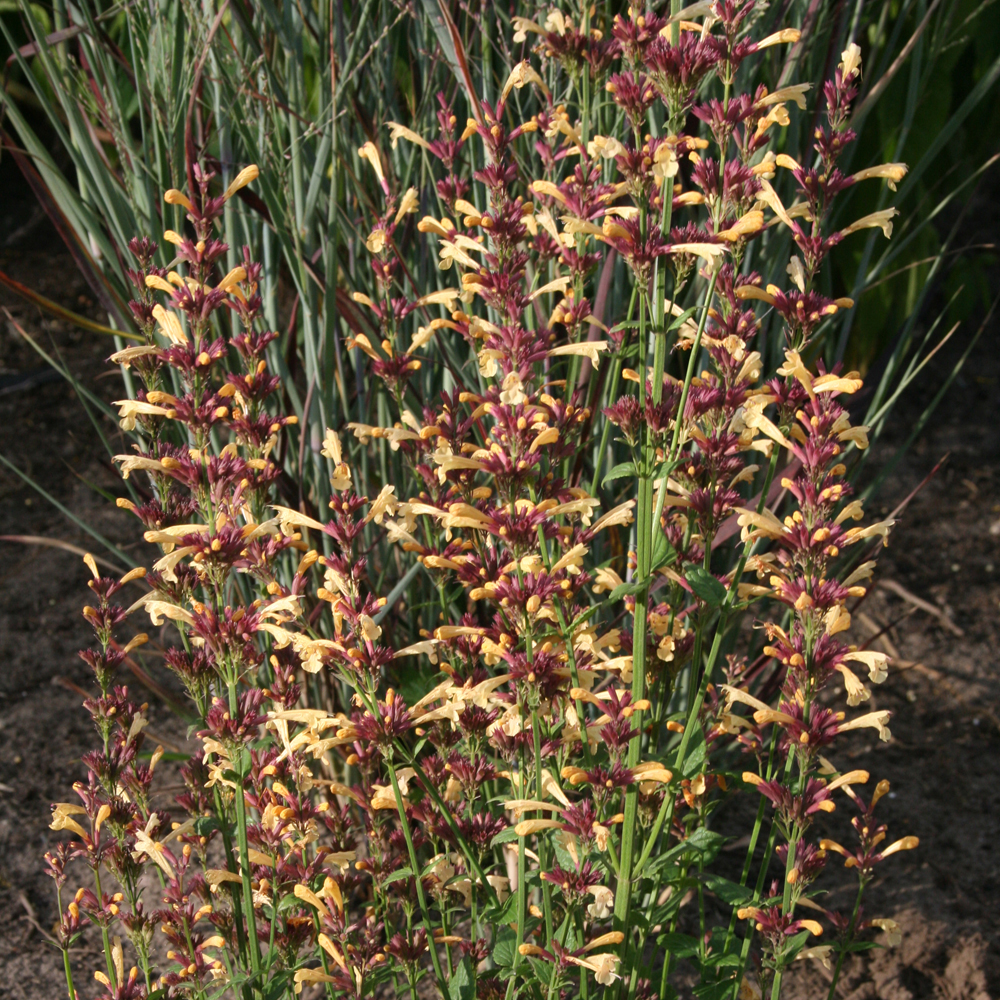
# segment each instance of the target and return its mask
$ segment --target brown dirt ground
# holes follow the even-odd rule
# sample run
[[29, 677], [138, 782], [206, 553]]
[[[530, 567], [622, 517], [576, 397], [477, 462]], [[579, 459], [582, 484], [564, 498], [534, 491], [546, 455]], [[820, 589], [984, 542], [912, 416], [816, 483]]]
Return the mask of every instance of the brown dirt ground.
[[[892, 739], [888, 744], [857, 734], [845, 752], [838, 747], [837, 761], [872, 771], [872, 781], [889, 778], [893, 791], [877, 808], [881, 821], [889, 823], [889, 842], [910, 833], [920, 837], [920, 848], [886, 859], [865, 898], [866, 917], [894, 917], [904, 931], [900, 947], [872, 952], [848, 966], [837, 993], [851, 1000], [986, 1000], [1000, 996], [1000, 864], [995, 847], [1000, 826], [1000, 791], [995, 776], [1000, 754], [1000, 438], [1000, 362], [996, 327], [986, 332], [934, 418], [870, 509], [885, 515], [915, 489], [945, 454], [949, 460], [902, 513], [878, 564], [876, 587], [855, 613], [853, 635], [859, 643], [892, 625], [871, 647], [889, 652], [896, 661], [886, 682], [872, 695], [871, 706], [892, 710]], [[873, 466], [907, 437], [935, 383], [932, 377], [903, 403], [873, 454]], [[796, 974], [794, 997], [826, 996], [828, 980], [819, 964]], [[857, 884], [845, 873], [824, 906], [849, 912]], [[834, 838], [848, 844], [848, 809], [838, 806], [838, 816], [830, 817]], [[903, 598], [895, 584], [938, 610], [931, 614]], [[823, 885], [837, 885], [828, 869]]]
[[[49, 1000], [66, 994], [60, 953], [44, 939], [57, 919], [52, 881], [42, 872], [41, 856], [60, 835], [48, 830], [49, 803], [75, 799], [71, 785], [85, 776], [79, 759], [92, 743], [93, 731], [76, 687], [89, 691], [93, 681], [76, 651], [89, 645], [91, 637], [81, 614], [89, 574], [78, 555], [56, 548], [0, 541], [0, 997]], [[15, 392], [2, 390], [6, 377], [45, 368], [45, 363], [13, 328], [15, 322], [47, 349], [57, 348], [64, 363], [81, 383], [107, 400], [120, 397], [121, 383], [104, 361], [114, 348], [112, 340], [74, 330], [4, 291], [0, 293], [0, 452], [87, 523], [128, 549], [144, 545], [133, 518], [93, 491], [91, 484], [114, 494], [120, 484], [96, 432], [69, 385], [60, 379]], [[89, 293], [68, 255], [43, 231], [41, 246], [0, 252], [0, 270], [73, 309], [96, 316]], [[100, 556], [109, 554], [6, 468], [0, 469], [0, 534], [43, 536], [69, 541]], [[95, 995], [92, 973], [101, 957], [100, 938], [89, 932], [74, 953], [75, 982], [82, 997]], [[175, 740], [183, 737], [183, 728], [166, 708], [150, 697], [152, 730]], [[125, 678], [141, 700], [149, 696], [130, 678]]]
[[[947, 451], [950, 461], [906, 509], [880, 562], [880, 585], [855, 616], [858, 637], [893, 624], [881, 642], [902, 661], [873, 697], [873, 705], [894, 711], [890, 744], [861, 736], [839, 750], [838, 758], [892, 780], [893, 795], [879, 807], [882, 819], [890, 824], [890, 839], [913, 833], [921, 838], [920, 848], [888, 860], [871, 888], [865, 913], [896, 918], [904, 932], [900, 947], [874, 951], [850, 963], [837, 993], [852, 1000], [983, 1000], [1000, 997], [1000, 863], [996, 849], [1000, 827], [1000, 676], [997, 669], [1000, 634], [1000, 361], [996, 327], [983, 338], [949, 397], [872, 508], [886, 512], [915, 487]], [[60, 836], [48, 830], [49, 803], [72, 798], [71, 783], [84, 775], [78, 758], [90, 745], [92, 732], [78, 695], [66, 683], [89, 689], [90, 676], [75, 652], [90, 640], [80, 614], [88, 575], [78, 556], [55, 548], [0, 541], [0, 997], [47, 1000], [64, 994], [61, 960], [45, 938], [57, 917], [51, 883], [42, 871], [41, 855]], [[89, 483], [114, 493], [118, 482], [96, 433], [67, 384], [49, 381], [21, 392], [0, 392], [0, 451], [107, 537], [135, 548], [139, 543], [134, 521], [95, 493]], [[112, 345], [54, 321], [2, 291], [0, 305], [45, 346], [54, 346], [81, 383], [108, 399], [117, 398], [121, 384], [104, 363]], [[85, 286], [51, 236], [36, 227], [16, 250], [0, 250], [0, 269], [82, 312], [93, 308]], [[0, 534], [45, 535], [99, 551], [98, 546], [6, 469], [0, 469]], [[0, 378], [43, 366], [0, 311]], [[936, 380], [934, 375], [903, 404], [875, 455], [883, 457], [906, 436]], [[801, 1000], [827, 996], [825, 970], [809, 962], [792, 975], [787, 994]], [[100, 959], [99, 942], [90, 934], [73, 954], [77, 987], [90, 996], [88, 982]], [[156, 735], [183, 741], [182, 727], [152, 698], [151, 728]], [[823, 878], [832, 891], [826, 905], [849, 909], [852, 881], [831, 871]], [[884, 585], [891, 580], [933, 606], [937, 613], [921, 611]], [[843, 807], [829, 826], [833, 836], [847, 823]]]

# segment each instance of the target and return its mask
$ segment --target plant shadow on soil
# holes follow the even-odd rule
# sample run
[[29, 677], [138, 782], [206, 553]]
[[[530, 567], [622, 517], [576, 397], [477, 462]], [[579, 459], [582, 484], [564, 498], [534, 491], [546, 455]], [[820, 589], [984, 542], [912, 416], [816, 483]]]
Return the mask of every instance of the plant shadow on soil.
[[[951, 458], [902, 514], [879, 563], [876, 588], [855, 617], [855, 642], [891, 626], [874, 646], [891, 649], [902, 663], [873, 694], [871, 707], [891, 709], [893, 738], [887, 745], [861, 734], [836, 747], [837, 764], [891, 779], [893, 793], [878, 808], [891, 840], [910, 833], [920, 837], [920, 847], [887, 860], [869, 890], [864, 914], [894, 918], [902, 927], [902, 944], [850, 960], [837, 994], [852, 1000], [986, 1000], [1000, 996], [1000, 787], [996, 778], [1000, 756], [1000, 378], [999, 323], [983, 336], [949, 395], [868, 512], [882, 516], [919, 484], [946, 451]], [[50, 802], [72, 800], [72, 783], [86, 777], [79, 756], [92, 746], [93, 732], [80, 700], [93, 681], [77, 652], [91, 641], [81, 614], [88, 575], [78, 555], [57, 548], [0, 542], [0, 997], [40, 1000], [66, 995], [61, 957], [46, 938], [57, 918], [52, 882], [43, 872], [42, 855], [63, 836], [48, 830]], [[108, 400], [121, 395], [120, 379], [105, 360], [114, 348], [108, 340], [53, 320], [1, 290], [0, 347], [0, 451], [76, 514], [139, 559], [147, 556], [135, 520], [94, 490], [116, 495], [121, 486], [99, 438], [67, 383], [30, 377], [45, 365], [14, 328], [15, 322], [47, 348], [55, 347], [66, 366], [84, 386]], [[28, 197], [8, 199], [6, 234], [21, 229], [15, 246], [0, 244], [0, 269], [70, 308], [98, 316], [90, 293], [52, 231], [34, 219]], [[7, 469], [0, 469], [0, 533], [58, 538], [101, 554], [99, 546]], [[870, 463], [874, 466], [904, 440], [961, 344], [901, 402]], [[123, 678], [140, 700], [149, 699], [152, 742], [185, 744], [185, 724], [129, 677]], [[797, 1000], [827, 996], [829, 972], [807, 959], [788, 976], [785, 997]], [[92, 995], [92, 972], [101, 966], [100, 939], [90, 930], [72, 953], [75, 981], [82, 996]], [[832, 860], [821, 884], [830, 891], [823, 905], [849, 911], [855, 881]], [[822, 833], [848, 843], [849, 802], [842, 799], [834, 816], [823, 818]], [[938, 615], [917, 609], [884, 583], [890, 580], [938, 609]], [[722, 864], [738, 874], [744, 852], [735, 849]], [[102, 427], [117, 452], [116, 428]], [[748, 797], [736, 810], [756, 809]]]

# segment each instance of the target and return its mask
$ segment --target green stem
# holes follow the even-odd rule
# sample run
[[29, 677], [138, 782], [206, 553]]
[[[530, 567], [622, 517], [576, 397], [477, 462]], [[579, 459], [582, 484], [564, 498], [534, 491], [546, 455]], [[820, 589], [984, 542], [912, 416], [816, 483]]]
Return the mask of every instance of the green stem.
[[[69, 956], [68, 942], [66, 947], [61, 949], [63, 958], [64, 969], [68, 992], [69, 1000], [76, 1000], [76, 996], [74, 988], [70, 961]], [[63, 909], [61, 899], [61, 890], [58, 884], [56, 885], [57, 903], [57, 911], [62, 921]]]
[[[769, 867], [771, 858], [774, 852], [778, 831], [777, 825], [773, 821], [765, 848], [751, 904], [756, 905], [762, 897]], [[748, 928], [741, 947], [739, 973], [735, 979], [733, 995], [734, 1000], [738, 993], [746, 968], [754, 932], [753, 922], [748, 922]], [[786, 778], [789, 769], [788, 762], [786, 762]]]
[[[183, 927], [189, 955], [194, 957], [196, 953], [190, 931], [190, 927], [186, 918], [183, 920]], [[197, 994], [200, 1000], [205, 1000], [205, 991], [199, 980], [197, 987]]]
[[[645, 693], [646, 613], [649, 575], [651, 571], [652, 529], [657, 522], [652, 509], [652, 475], [645, 474], [639, 481], [637, 520], [637, 576], [643, 587], [636, 593], [633, 638], [633, 702], [642, 699]], [[659, 833], [659, 827], [655, 826], [634, 873], [632, 859], [638, 802], [638, 788], [631, 788], [626, 794], [625, 817], [622, 835], [621, 869], [615, 909], [616, 924], [620, 930], [627, 924], [631, 901], [632, 877], [640, 872]], [[666, 478], [679, 446], [682, 418], [698, 352], [717, 278], [717, 270], [712, 276], [707, 290], [701, 319], [684, 381], [670, 452], [664, 464], [664, 479], [656, 512], [661, 514], [666, 488]], [[695, 719], [704, 699], [705, 687], [720, 646], [725, 624], [720, 620], [710, 661], [697, 695], [690, 707], [688, 721], [678, 753], [678, 772], [683, 764]], [[637, 713], [638, 736], [630, 743], [628, 761], [630, 768], [639, 763], [642, 727], [641, 713]], [[645, 296], [640, 298], [640, 343], [645, 342]], [[696, 636], [692, 670], [700, 664], [701, 636], [701, 630]], [[673, 795], [667, 794], [658, 821], [665, 818], [664, 809], [669, 805], [672, 814]], [[662, 372], [654, 369], [653, 391], [655, 395], [658, 381], [662, 392]], [[653, 457], [651, 444], [647, 443], [647, 452], [643, 473]], [[640, 383], [643, 393], [645, 384], [641, 378]], [[735, 584], [727, 598], [735, 593]]]
[[[767, 801], [765, 797], [761, 796], [739, 884], [745, 886], [748, 878], [760, 832], [763, 826], [763, 822]], [[734, 905], [722, 953], [727, 954], [735, 933], [737, 909]], [[777, 727], [772, 734], [771, 748], [766, 769], [765, 781], [770, 781], [773, 771], [774, 752], [777, 738]]]
[[[246, 913], [248, 947], [253, 978], [257, 980], [260, 970], [260, 952], [253, 901], [253, 892], [251, 883], [245, 795], [242, 784], [247, 775], [243, 774], [242, 762], [240, 761], [238, 787], [234, 789], [234, 801], [236, 810], [238, 843], [240, 855], [239, 862], [243, 893], [243, 902]], [[235, 720], [238, 710], [237, 689], [235, 680], [230, 680], [228, 687], [230, 714]]]
[[[534, 761], [536, 780], [536, 793], [538, 800], [542, 801], [544, 796], [543, 785], [541, 753], [541, 740], [540, 721], [538, 715], [537, 708], [532, 708], [531, 716], [532, 721]], [[542, 891], [544, 918], [547, 943], [553, 939], [553, 926], [551, 888], [551, 884], [543, 880], [541, 885]], [[540, 872], [545, 872], [548, 867], [548, 841], [540, 838], [539, 847]], [[544, 819], [544, 814], [539, 810], [536, 817]], [[525, 786], [522, 780], [522, 788]]]
[[[568, 910], [565, 915], [559, 936], [559, 944], [561, 948], [565, 947], [567, 937], [571, 921], [571, 915]], [[553, 993], [559, 970], [559, 964], [554, 962], [547, 991], [547, 1000], [552, 1000]]]
[[[712, 646], [697, 695], [690, 705], [686, 724], [674, 763], [675, 774], [679, 774], [682, 770], [694, 722], [702, 706], [705, 694], [737, 594], [739, 581], [754, 544], [747, 540], [721, 611]], [[667, 794], [651, 830], [644, 849], [636, 867], [636, 872], [641, 872], [653, 849], [664, 824], [672, 818], [675, 798]], [[758, 512], [763, 511], [777, 465], [777, 450], [772, 455], [758, 503]], [[700, 655], [700, 641], [702, 632], [696, 634], [692, 660], [696, 664]]]
[[[635, 610], [633, 630], [633, 671], [632, 700], [637, 701], [645, 696], [646, 652], [646, 623], [649, 579], [653, 546], [653, 529], [662, 513], [668, 473], [677, 454], [685, 405], [718, 274], [716, 269], [710, 280], [679, 403], [670, 452], [665, 458], [662, 486], [654, 518], [652, 465], [656, 458], [651, 433], [648, 432], [638, 489], [637, 518], [637, 577], [641, 586], [635, 597]], [[621, 866], [615, 904], [615, 924], [622, 931], [628, 926], [631, 903], [632, 878], [640, 872], [659, 830], [648, 840], [642, 857], [634, 872], [632, 866], [638, 803], [638, 787], [632, 787], [626, 794], [625, 819], [623, 824]], [[654, 402], [662, 396], [662, 379], [665, 360], [665, 337], [655, 347], [652, 391]], [[686, 753], [693, 722], [704, 699], [704, 680], [690, 712], [678, 759], [681, 763]], [[629, 745], [628, 764], [632, 768], [639, 763], [642, 733], [642, 713], [636, 713], [638, 734]], [[645, 295], [641, 293], [639, 335], [641, 351], [645, 344]], [[700, 661], [700, 630], [696, 638], [692, 670]], [[721, 642], [722, 631], [720, 627], [713, 648], [712, 665]], [[640, 373], [640, 394], [644, 402], [645, 380], [644, 371]], [[672, 813], [674, 797], [669, 794], [664, 797], [664, 806], [669, 802]], [[627, 937], [623, 944], [623, 959], [630, 944]], [[710, 665], [705, 672], [706, 679], [712, 674]]]
[[395, 769], [390, 759], [386, 761], [393, 790], [416, 887], [417, 896], [435, 974], [443, 998], [448, 996], [448, 987], [443, 975], [434, 939], [433, 929], [424, 891], [420, 869]]
[[[638, 483], [636, 527], [637, 549], [637, 563], [636, 578], [641, 588], [636, 592], [633, 619], [633, 658], [631, 695], [633, 703], [644, 697], [646, 674], [646, 646], [648, 583], [651, 557], [652, 481], [647, 471], [648, 465], [644, 459]], [[626, 794], [614, 915], [615, 929], [624, 932], [626, 936], [622, 944], [622, 957], [624, 961], [630, 944], [629, 923], [633, 872], [632, 868], [638, 809], [638, 788], [633, 784]], [[638, 764], [641, 751], [642, 730], [641, 713], [636, 713], [636, 736], [629, 742], [627, 765], [632, 768]], [[639, 300], [639, 330], [640, 358], [645, 348], [646, 338], [646, 295], [642, 290]], [[640, 373], [640, 401], [645, 403], [645, 380]], [[648, 459], [649, 441], [646, 450]]]
[[847, 954], [847, 949], [853, 938], [862, 898], [866, 885], [866, 881], [860, 878], [857, 894], [848, 929], [836, 963], [828, 995], [827, 1000], [834, 1000], [836, 988], [845, 958]]
[[[520, 948], [524, 942], [526, 921], [527, 893], [526, 880], [526, 843], [524, 837], [518, 837], [516, 921], [516, 933], [515, 948], [513, 956], [513, 969], [515, 974], [511, 976], [506, 993], [507, 1000], [512, 1000], [515, 995], [516, 971], [522, 960]], [[518, 756], [519, 779], [518, 794], [524, 795], [524, 754], [522, 749]]]
[[476, 876], [493, 904], [499, 906], [499, 902], [495, 891], [488, 881], [486, 875], [475, 854], [459, 829], [448, 807], [415, 758], [409, 755], [402, 743], [397, 741], [394, 748], [401, 753], [408, 766], [412, 767], [423, 788], [430, 796], [448, 824], [461, 852], [472, 867]]
[[707, 323], [708, 314], [717, 279], [717, 269], [712, 275], [705, 297], [697, 331], [689, 359], [678, 407], [670, 450], [665, 457], [661, 473], [661, 483], [652, 524], [658, 527], [663, 511], [667, 490], [667, 480], [676, 462], [680, 441], [680, 433], [687, 399], [705, 327]]
[[[802, 829], [796, 824], [789, 832], [787, 847], [782, 903], [782, 915], [789, 917], [793, 916], [799, 893], [795, 891], [790, 875], [795, 867], [795, 858], [798, 843], [801, 839]], [[803, 794], [806, 786], [808, 774], [806, 763], [800, 757], [799, 762], [799, 774], [797, 780], [789, 783], [795, 786], [792, 790], [793, 794], [799, 796]], [[784, 958], [781, 964], [776, 970], [775, 977], [772, 987], [772, 1000], [779, 1000], [784, 964]], [[795, 757], [794, 750], [789, 753], [786, 765], [786, 779]], [[805, 717], [808, 717], [808, 702], [805, 703]]]
[[[559, 624], [566, 643], [572, 682], [574, 688], [580, 688], [579, 675], [572, 635], [570, 634], [561, 603], [556, 602], [556, 610]], [[587, 717], [585, 703], [576, 702], [575, 706], [580, 732], [583, 756], [588, 769], [592, 766], [592, 757], [587, 730]]]
[[[666, 258], [661, 256], [656, 261], [654, 271], [654, 290], [652, 308], [654, 351], [653, 402], [658, 405], [662, 398], [663, 381], [666, 359], [666, 290]], [[671, 223], [674, 180], [671, 176], [665, 180], [661, 189], [663, 203], [661, 213], [661, 231], [663, 238], [669, 240], [669, 232]]]
[[[220, 786], [216, 785], [214, 789], [214, 797], [219, 824], [221, 830], [225, 857], [228, 870], [237, 871], [233, 855], [231, 840], [226, 813], [221, 797]], [[241, 961], [246, 961], [246, 952], [245, 929], [242, 917], [241, 897], [230, 882], [225, 884], [231, 886], [231, 896], [237, 940], [237, 947]]]
[[[790, 879], [790, 875], [795, 865], [795, 857], [797, 845], [800, 838], [798, 826], [792, 830], [792, 836], [788, 839], [782, 907], [782, 914], [790, 916], [794, 910], [794, 904], [791, 898], [793, 885]], [[782, 979], [784, 968], [784, 956], [782, 956], [781, 965], [776, 969], [771, 992], [771, 1000], [777, 1000], [780, 996]]]
[[[110, 942], [106, 925], [101, 924], [101, 932], [103, 945], [108, 973], [109, 978], [113, 985], [118, 986], [117, 976], [112, 957]], [[103, 895], [99, 873], [100, 865], [95, 865], [94, 872], [96, 893], [99, 906], [103, 907]]]
[[[579, 994], [580, 1000], [588, 1000], [589, 992], [588, 969], [580, 968], [580, 992]], [[577, 916], [577, 928], [581, 942], [585, 939], [583, 915], [578, 911]]]
[[683, 423], [683, 415], [701, 344], [718, 276], [718, 268], [712, 274], [704, 299], [696, 335], [689, 358], [681, 395], [678, 406], [678, 417], [675, 424], [670, 451], [668, 457], [668, 463], [675, 459], [678, 451], [681, 428]]
[[[611, 429], [611, 422], [605, 419], [589, 495], [596, 496], [600, 484], [600, 479]], [[626, 327], [621, 349], [614, 359], [611, 384], [606, 398], [609, 406], [614, 404], [623, 365], [623, 353], [628, 345], [628, 328]], [[631, 323], [634, 308], [638, 292], [638, 286], [633, 287], [625, 323]], [[595, 400], [594, 406], [599, 405], [599, 400]]]
[[[329, 976], [330, 972], [327, 954], [323, 948], [319, 947], [318, 952], [324, 974]], [[313, 921], [317, 936], [319, 935], [322, 929], [318, 913], [314, 911], [313, 916]], [[326, 983], [326, 992], [329, 1000], [334, 1000], [335, 995], [332, 983]]]
[[74, 988], [68, 949], [63, 949], [62, 953], [63, 959], [64, 969], [67, 985], [69, 1000], [76, 1000], [76, 996]]

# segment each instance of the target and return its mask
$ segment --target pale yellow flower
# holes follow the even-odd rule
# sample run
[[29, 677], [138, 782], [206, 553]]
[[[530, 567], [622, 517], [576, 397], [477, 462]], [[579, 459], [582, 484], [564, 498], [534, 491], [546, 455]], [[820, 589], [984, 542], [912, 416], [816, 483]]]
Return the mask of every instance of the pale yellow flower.
[[377, 149], [373, 143], [369, 141], [364, 144], [358, 151], [359, 156], [363, 159], [368, 161], [375, 172], [380, 184], [385, 185], [385, 180], [382, 166], [379, 154]]
[[119, 406], [120, 425], [123, 430], [130, 431], [135, 429], [137, 416], [160, 416], [171, 419], [175, 414], [174, 410], [147, 402], [131, 399], [114, 401], [113, 405]]
[[143, 830], [137, 831], [135, 835], [135, 849], [133, 853], [134, 858], [144, 854], [155, 864], [171, 879], [176, 876], [172, 865], [164, 853], [165, 848], [163, 844], [154, 840], [151, 835], [160, 821], [154, 813]]
[[157, 321], [161, 332], [173, 345], [184, 345], [188, 344], [188, 339], [181, 326], [180, 321], [176, 314], [167, 310], [161, 304], [157, 304], [153, 307], [152, 314]]
[[223, 196], [223, 200], [227, 201], [241, 189], [257, 179], [259, 175], [259, 169], [256, 164], [251, 164], [240, 171], [227, 188]]
[[842, 52], [842, 61], [840, 65], [843, 74], [843, 78], [847, 80], [856, 73], [860, 71], [861, 59], [861, 49], [855, 42], [851, 42], [847, 48]]
[[371, 504], [364, 520], [364, 524], [373, 521], [377, 524], [381, 524], [385, 516], [394, 516], [398, 506], [398, 501], [394, 494], [395, 486], [386, 484], [381, 490], [379, 494]]
[[869, 669], [869, 677], [872, 683], [879, 684], [885, 681], [888, 676], [888, 667], [889, 657], [883, 653], [871, 650], [854, 650], [845, 654], [844, 659], [863, 663]]
[[501, 94], [500, 101], [504, 103], [512, 89], [520, 89], [529, 83], [535, 83], [547, 98], [549, 94], [549, 90], [540, 76], [526, 60], [516, 65], [509, 75]]
[[608, 350], [609, 345], [608, 341], [583, 341], [576, 343], [563, 345], [550, 349], [547, 353], [546, 357], [575, 356], [587, 357], [595, 370], [599, 367], [599, 356], [601, 352]]
[[865, 228], [881, 228], [886, 238], [891, 238], [893, 227], [892, 218], [899, 213], [895, 207], [871, 213], [859, 219], [841, 231], [841, 236], [846, 236]]
[[82, 837], [89, 837], [88, 833], [77, 821], [71, 818], [75, 815], [86, 815], [86, 809], [79, 805], [70, 803], [57, 803], [53, 806], [52, 815], [52, 820], [49, 828], [56, 831], [69, 830]]
[[590, 887], [589, 891], [594, 897], [594, 902], [587, 907], [587, 911], [591, 918], [599, 921], [607, 919], [612, 915], [614, 906], [614, 892], [609, 888], [599, 885]]
[[429, 149], [429, 142], [421, 136], [405, 126], [395, 122], [390, 121], [385, 124], [390, 130], [391, 145], [393, 149], [397, 149], [398, 139], [404, 138], [426, 149]]

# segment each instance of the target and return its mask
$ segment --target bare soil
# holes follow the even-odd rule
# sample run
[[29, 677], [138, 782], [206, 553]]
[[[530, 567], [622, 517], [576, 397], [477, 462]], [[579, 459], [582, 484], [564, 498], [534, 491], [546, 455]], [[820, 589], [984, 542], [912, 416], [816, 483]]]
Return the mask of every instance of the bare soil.
[[[90, 644], [91, 632], [81, 616], [89, 574], [78, 554], [45, 545], [0, 540], [0, 997], [51, 1000], [66, 994], [61, 955], [45, 938], [58, 918], [52, 881], [43, 872], [42, 856], [61, 835], [48, 830], [50, 802], [76, 800], [71, 785], [86, 776], [79, 757], [91, 747], [94, 734], [80, 691], [91, 692], [92, 676], [76, 652]], [[136, 520], [94, 490], [116, 494], [121, 486], [102, 442], [71, 387], [61, 379], [45, 380], [46, 364], [16, 330], [15, 323], [48, 352], [55, 352], [80, 383], [107, 400], [121, 397], [121, 380], [105, 359], [115, 349], [112, 339], [79, 331], [46, 315], [6, 291], [0, 291], [0, 453], [83, 521], [127, 549], [143, 545]], [[53, 235], [43, 228], [39, 240], [14, 250], [0, 250], [0, 270], [71, 309], [96, 316], [89, 291]], [[99, 556], [114, 557], [6, 467], [0, 465], [0, 536], [40, 536], [68, 542]], [[82, 997], [97, 995], [92, 975], [102, 957], [99, 936], [87, 933], [73, 956], [75, 983]], [[179, 726], [171, 714], [139, 687], [134, 695], [151, 703], [151, 727], [175, 735]], [[113, 443], [115, 427], [105, 420], [102, 429]], [[135, 689], [133, 677], [122, 678]]]
[[[837, 758], [892, 780], [892, 795], [878, 807], [892, 838], [916, 833], [921, 847], [887, 860], [869, 891], [865, 915], [895, 918], [903, 929], [899, 947], [870, 952], [848, 964], [837, 995], [852, 1000], [985, 1000], [1000, 997], [1000, 783], [1000, 654], [1000, 353], [996, 328], [988, 331], [937, 414], [871, 507], [886, 513], [921, 482], [946, 452], [950, 459], [903, 512], [880, 563], [879, 585], [854, 616], [858, 639], [889, 628], [876, 642], [897, 656], [897, 665], [873, 697], [873, 706], [893, 710], [891, 743], [860, 735]], [[79, 758], [91, 745], [92, 731], [77, 688], [89, 690], [91, 678], [76, 654], [91, 638], [80, 614], [88, 575], [78, 555], [56, 548], [0, 540], [0, 997], [49, 1000], [65, 993], [60, 954], [45, 940], [57, 917], [52, 882], [42, 873], [42, 855], [61, 836], [49, 830], [49, 803], [71, 799], [71, 784], [85, 775]], [[93, 487], [115, 494], [118, 482], [99, 437], [68, 385], [56, 380], [10, 388], [15, 379], [45, 366], [0, 310], [0, 452], [105, 537], [141, 552], [135, 521], [98, 494]], [[117, 398], [122, 387], [104, 360], [114, 347], [98, 335], [81, 333], [0, 290], [0, 306], [46, 349], [55, 349], [79, 382], [105, 399]], [[0, 250], [0, 269], [81, 312], [94, 309], [86, 286], [47, 230], [36, 226], [15, 250]], [[100, 554], [101, 547], [6, 468], [0, 466], [0, 534], [58, 538]], [[875, 468], [904, 440], [951, 360], [945, 357], [917, 391], [903, 401], [870, 463]], [[803, 1000], [827, 996], [829, 973], [808, 959], [794, 972], [786, 995]], [[85, 997], [100, 959], [99, 941], [91, 934], [72, 955], [77, 986]], [[854, 891], [851, 877], [831, 871], [823, 878], [832, 891], [824, 904], [849, 911]], [[150, 697], [153, 733], [180, 742], [184, 735], [173, 715]], [[841, 807], [828, 825], [830, 836], [845, 836], [848, 811]], [[928, 613], [900, 594], [900, 588], [936, 609]]]
[[[910, 833], [920, 837], [920, 848], [887, 858], [866, 895], [865, 916], [895, 918], [903, 932], [901, 945], [853, 959], [837, 993], [851, 1000], [986, 1000], [1000, 996], [1000, 860], [996, 848], [1000, 827], [1000, 787], [996, 778], [1000, 754], [1000, 423], [1000, 359], [996, 327], [985, 333], [941, 407], [870, 508], [884, 516], [920, 484], [945, 454], [948, 462], [903, 511], [879, 561], [876, 587], [854, 614], [853, 640], [870, 642], [895, 657], [888, 680], [874, 691], [871, 707], [893, 711], [890, 743], [857, 734], [846, 755], [851, 766], [869, 769], [873, 781], [889, 778], [893, 789], [877, 809], [881, 821], [889, 823], [889, 842]], [[901, 405], [886, 436], [875, 447], [871, 465], [877, 468], [908, 436], [936, 385], [933, 375]], [[829, 974], [812, 962], [795, 976], [794, 996], [804, 999], [827, 995]], [[845, 871], [824, 906], [850, 913], [857, 882]], [[848, 808], [840, 807], [829, 823], [834, 838], [848, 845]], [[914, 605], [913, 596], [936, 609], [932, 613]], [[838, 762], [846, 768], [845, 754], [838, 747]], [[828, 869], [823, 884], [837, 884]]]

